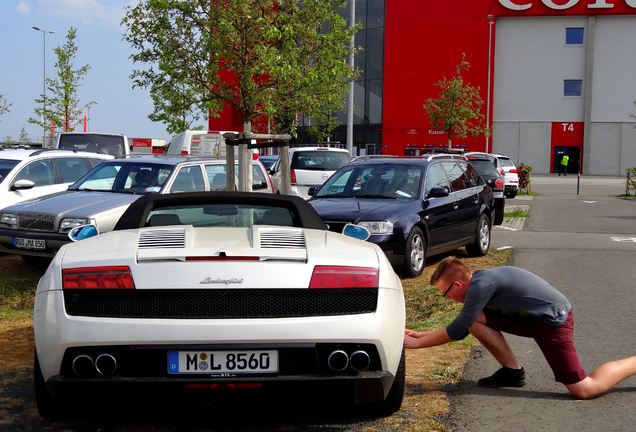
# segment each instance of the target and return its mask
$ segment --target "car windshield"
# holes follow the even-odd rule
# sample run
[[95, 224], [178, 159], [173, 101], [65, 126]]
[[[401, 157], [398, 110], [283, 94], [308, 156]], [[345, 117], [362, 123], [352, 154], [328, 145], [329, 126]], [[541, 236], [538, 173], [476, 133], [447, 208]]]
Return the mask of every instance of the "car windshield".
[[272, 165], [278, 160], [278, 156], [267, 156], [263, 157], [258, 158], [265, 167], [267, 169], [271, 168]]
[[79, 151], [85, 151], [112, 155], [117, 156], [125, 154], [125, 142], [123, 136], [114, 136], [95, 134], [61, 134], [59, 142], [59, 148], [64, 149], [76, 149]]
[[161, 188], [174, 169], [173, 165], [156, 164], [146, 163], [123, 163], [116, 161], [101, 164], [88, 173], [69, 188], [71, 190], [79, 190], [102, 191], [121, 193], [149, 194], [159, 192]]
[[20, 161], [18, 160], [0, 159], [0, 184], [5, 179], [7, 175]]
[[422, 180], [422, 169], [418, 166], [391, 164], [375, 164], [373, 165], [357, 165], [344, 168], [333, 175], [320, 189], [315, 197], [320, 198], [332, 197], [341, 198], [369, 198], [392, 199], [413, 199], [418, 197]]
[[290, 166], [291, 169], [300, 170], [329, 171], [333, 171], [337, 170], [346, 164], [352, 159], [349, 153], [340, 151], [317, 150], [313, 151], [298, 151], [294, 152], [292, 158]]
[[232, 204], [219, 203], [215, 204], [189, 205], [164, 207], [152, 210], [146, 219], [145, 226], [186, 225], [192, 225], [196, 227], [249, 227], [256, 224], [261, 225], [294, 226], [294, 215], [288, 208], [266, 206]]
[[498, 177], [497, 171], [494, 165], [489, 160], [481, 159], [477, 159], [475, 160], [470, 160], [470, 162], [475, 168], [481, 176], [490, 177]]

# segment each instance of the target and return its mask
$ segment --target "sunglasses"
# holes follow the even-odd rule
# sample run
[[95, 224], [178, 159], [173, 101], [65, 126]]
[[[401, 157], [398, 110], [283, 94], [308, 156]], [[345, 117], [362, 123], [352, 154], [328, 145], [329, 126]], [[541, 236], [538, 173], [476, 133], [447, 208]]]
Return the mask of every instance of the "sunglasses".
[[443, 297], [447, 297], [448, 294], [450, 290], [451, 290], [455, 283], [455, 281], [453, 281], [444, 292], [443, 295]]

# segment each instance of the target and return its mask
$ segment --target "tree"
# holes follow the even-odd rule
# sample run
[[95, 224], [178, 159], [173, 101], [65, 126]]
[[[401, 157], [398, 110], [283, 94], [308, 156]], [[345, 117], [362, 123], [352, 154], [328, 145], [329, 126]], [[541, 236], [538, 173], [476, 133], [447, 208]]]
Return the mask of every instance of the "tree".
[[20, 143], [29, 143], [31, 140], [25, 128], [23, 126], [20, 131], [19, 140]]
[[462, 73], [470, 68], [470, 64], [466, 59], [466, 54], [462, 53], [461, 61], [456, 67], [456, 75], [450, 79], [444, 78], [435, 84], [440, 90], [438, 99], [429, 98], [424, 105], [424, 109], [428, 114], [432, 128], [444, 131], [448, 134], [448, 148], [452, 148], [452, 138], [456, 136], [464, 138], [469, 134], [474, 137], [481, 135], [489, 136], [490, 130], [484, 119], [484, 115], [481, 110], [484, 102], [479, 94], [480, 88], [475, 87], [464, 81]]
[[10, 107], [11, 109], [12, 104], [7, 102], [4, 96], [5, 95], [0, 94], [0, 115], [10, 112]]
[[[250, 131], [254, 120], [268, 116], [282, 123], [298, 112], [309, 112], [334, 100], [341, 101], [347, 90], [347, 84], [356, 74], [348, 67], [349, 43], [353, 31], [337, 13], [337, 7], [344, 5], [344, 0], [305, 0], [301, 2], [273, 0], [142, 0], [136, 5], [128, 8], [122, 22], [128, 29], [124, 37], [136, 51], [131, 57], [134, 63], [144, 64], [144, 68], [135, 70], [131, 77], [135, 86], [148, 89], [155, 105], [150, 118], [163, 120], [173, 132], [182, 129], [186, 117], [196, 120], [202, 117], [219, 115], [224, 103], [234, 106], [242, 114], [245, 132]], [[240, 157], [246, 156], [247, 148], [241, 148]]]
[[60, 128], [64, 131], [73, 131], [76, 124], [80, 123], [83, 118], [84, 110], [93, 106], [96, 102], [92, 101], [81, 106], [77, 94], [78, 87], [90, 69], [89, 64], [73, 69], [73, 61], [78, 51], [75, 41], [78, 29], [71, 27], [67, 33], [65, 44], [54, 49], [57, 59], [55, 66], [57, 73], [57, 78], [46, 78], [47, 89], [50, 93], [46, 98], [46, 107], [43, 108], [44, 94], [35, 100], [35, 112], [37, 117], [30, 118], [29, 122], [37, 125], [44, 129], [49, 128], [49, 122], [53, 122], [54, 128]]
[[339, 122], [333, 111], [330, 110], [331, 107], [327, 107], [310, 114], [310, 124], [307, 129], [308, 133], [315, 136], [318, 140], [318, 142], [324, 142], [328, 140], [333, 130], [338, 126]]

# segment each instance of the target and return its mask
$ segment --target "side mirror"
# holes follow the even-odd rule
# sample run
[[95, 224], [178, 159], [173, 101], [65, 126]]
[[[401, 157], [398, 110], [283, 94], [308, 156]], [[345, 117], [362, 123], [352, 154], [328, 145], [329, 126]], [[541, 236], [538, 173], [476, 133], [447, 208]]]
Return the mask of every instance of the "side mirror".
[[316, 193], [318, 189], [317, 187], [313, 186], [312, 186], [308, 188], [307, 194], [310, 196], [314, 196]]
[[36, 184], [32, 181], [27, 179], [20, 179], [22, 180], [18, 180], [11, 186], [11, 190], [25, 190], [33, 188]]
[[447, 188], [439, 186], [437, 186], [432, 188], [427, 196], [427, 198], [434, 198], [445, 197], [449, 196], [449, 192]]
[[96, 236], [100, 233], [95, 225], [90, 224], [88, 225], [84, 225], [73, 228], [68, 234], [69, 239], [74, 242], [86, 239], [92, 237]]
[[366, 240], [370, 237], [370, 233], [368, 229], [364, 227], [358, 225], [350, 224], [346, 224], [341, 234], [361, 240]]

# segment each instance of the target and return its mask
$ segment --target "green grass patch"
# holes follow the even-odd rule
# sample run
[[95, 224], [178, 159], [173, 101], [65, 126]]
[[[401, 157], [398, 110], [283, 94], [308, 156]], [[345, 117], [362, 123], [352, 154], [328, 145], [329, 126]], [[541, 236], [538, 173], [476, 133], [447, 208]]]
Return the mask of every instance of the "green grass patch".
[[525, 210], [516, 209], [516, 210], [504, 212], [504, 218], [525, 218], [529, 217], [529, 211]]
[[37, 266], [26, 266], [18, 256], [0, 256], [0, 319], [21, 319], [32, 315], [35, 293], [38, 281], [45, 269]]
[[622, 194], [623, 195], [618, 195], [618, 197], [623, 199], [630, 200], [636, 200], [636, 195]]
[[529, 191], [523, 191], [519, 190], [517, 194], [519, 196], [535, 196], [539, 195], [535, 192]]

